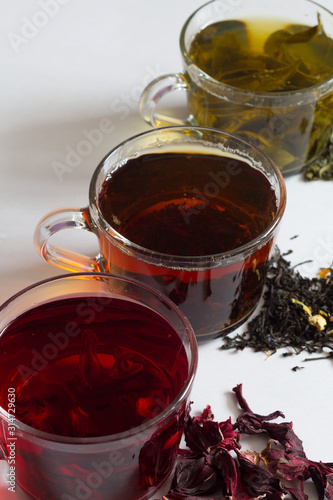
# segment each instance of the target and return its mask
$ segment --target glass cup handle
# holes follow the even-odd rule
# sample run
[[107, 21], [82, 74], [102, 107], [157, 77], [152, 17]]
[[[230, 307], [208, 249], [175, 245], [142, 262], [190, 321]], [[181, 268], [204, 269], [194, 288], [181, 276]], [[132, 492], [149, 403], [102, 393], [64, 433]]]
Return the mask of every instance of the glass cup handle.
[[141, 96], [139, 104], [139, 108], [141, 115], [146, 122], [155, 127], [161, 127], [173, 125], [185, 125], [189, 123], [188, 120], [183, 120], [160, 114], [155, 113], [156, 108], [158, 103], [162, 97], [171, 92], [178, 90], [182, 90], [191, 91], [190, 86], [184, 74], [179, 73], [172, 74], [165, 74], [151, 81], [144, 90]]
[[44, 216], [37, 225], [34, 235], [34, 244], [38, 252], [44, 260], [52, 264], [67, 270], [76, 272], [81, 271], [100, 271], [98, 262], [99, 256], [93, 257], [89, 257], [51, 244], [49, 240], [52, 235], [64, 229], [81, 229], [94, 232], [90, 221], [89, 212], [87, 208], [82, 209], [78, 208], [65, 208], [52, 211]]

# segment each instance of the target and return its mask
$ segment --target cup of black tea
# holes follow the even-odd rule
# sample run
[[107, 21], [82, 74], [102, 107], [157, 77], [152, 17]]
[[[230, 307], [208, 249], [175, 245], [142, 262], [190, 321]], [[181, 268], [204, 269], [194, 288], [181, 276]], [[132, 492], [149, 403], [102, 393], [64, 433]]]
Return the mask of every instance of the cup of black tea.
[[[166, 127], [145, 132], [129, 139], [113, 149], [102, 161], [93, 174], [89, 194], [89, 205], [83, 209], [64, 208], [48, 213], [38, 224], [35, 231], [35, 245], [41, 256], [48, 262], [72, 271], [87, 270], [103, 271], [136, 279], [156, 288], [174, 302], [188, 318], [198, 338], [208, 339], [235, 328], [245, 321], [255, 308], [262, 293], [270, 254], [276, 232], [284, 212], [286, 201], [286, 189], [281, 173], [269, 157], [248, 142], [224, 132], [203, 127]], [[98, 238], [100, 253], [94, 258], [71, 252], [53, 245], [49, 237], [65, 228], [83, 229], [95, 233]]]
[[217, 128], [230, 132], [253, 142], [270, 156], [284, 175], [298, 172], [313, 162], [324, 153], [333, 136], [333, 14], [316, 2], [309, 0], [278, 0], [253, 0], [226, 2], [219, 0], [213, 0], [196, 10], [185, 23], [180, 36], [180, 47], [183, 64], [183, 73], [167, 74], [153, 80], [143, 92], [140, 103], [141, 114], [146, 121], [154, 126], [184, 124], [184, 120], [161, 114], [162, 102], [157, 110], [157, 104], [163, 96], [174, 90], [186, 90], [189, 115], [185, 123]]
[[2, 453], [9, 463], [8, 484], [11, 492], [17, 485], [30, 496], [39, 500], [71, 500], [92, 498], [102, 500], [141, 500], [151, 498], [172, 470], [176, 459], [185, 421], [189, 408], [189, 397], [197, 365], [197, 348], [196, 337], [187, 319], [173, 303], [159, 292], [133, 280], [108, 274], [88, 272], [59, 276], [33, 285], [12, 297], [0, 307], [0, 444]]

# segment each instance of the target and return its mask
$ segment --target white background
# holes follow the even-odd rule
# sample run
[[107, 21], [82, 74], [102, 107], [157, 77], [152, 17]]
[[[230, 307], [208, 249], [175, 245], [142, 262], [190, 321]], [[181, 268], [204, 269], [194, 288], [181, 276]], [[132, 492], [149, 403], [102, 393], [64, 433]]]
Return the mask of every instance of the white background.
[[[139, 116], [137, 104], [143, 88], [154, 76], [182, 70], [178, 39], [182, 25], [193, 10], [202, 4], [202, 0], [108, 0], [48, 0], [55, 10], [46, 16], [42, 0], [16, 0], [12, 3], [1, 0], [0, 39], [1, 85], [0, 158], [0, 303], [26, 286], [40, 280], [64, 272], [42, 261], [34, 248], [32, 239], [35, 226], [43, 215], [56, 208], [71, 206], [81, 207], [87, 205], [89, 180], [97, 164], [110, 149], [126, 138], [150, 128]], [[333, 461], [333, 360], [303, 363], [304, 355], [285, 358], [278, 354], [266, 359], [265, 354], [245, 350], [239, 353], [219, 351], [219, 339], [199, 346], [199, 366], [192, 394], [194, 412], [200, 411], [210, 403], [217, 419], [236, 418], [238, 411], [230, 391], [237, 383], [243, 383], [245, 396], [253, 410], [259, 413], [268, 413], [276, 409], [283, 411], [288, 421], [293, 421], [295, 431], [302, 440], [308, 457], [314, 460]], [[314, 276], [320, 268], [331, 264], [333, 257], [333, 183], [321, 181], [306, 184], [299, 175], [286, 178], [288, 197], [287, 209], [280, 230], [277, 243], [282, 251], [293, 250], [289, 258], [294, 264], [309, 259], [314, 261], [298, 269], [305, 275]], [[87, 132], [98, 128], [105, 117], [112, 121], [112, 131], [103, 134], [102, 140], [80, 155], [77, 164], [61, 175], [55, 169], [56, 162], [64, 164], [68, 151], [79, 150]], [[97, 242], [93, 236], [70, 232], [67, 238], [97, 254]], [[0, 491], [1, 500], [23, 499], [25, 495], [8, 493], [4, 476]], [[291, 370], [296, 364], [305, 368], [295, 372]], [[330, 8], [332, 0], [322, 0], [323, 4]], [[310, 500], [316, 496], [310, 490]]]

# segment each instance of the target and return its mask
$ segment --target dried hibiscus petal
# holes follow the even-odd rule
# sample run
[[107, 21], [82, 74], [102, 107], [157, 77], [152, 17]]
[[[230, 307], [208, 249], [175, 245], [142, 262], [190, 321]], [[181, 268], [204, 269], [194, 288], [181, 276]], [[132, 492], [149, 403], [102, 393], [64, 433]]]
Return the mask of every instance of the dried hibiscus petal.
[[285, 450], [299, 456], [305, 457], [302, 442], [294, 432], [293, 429], [293, 424], [289, 422], [275, 423], [268, 422], [278, 417], [284, 417], [284, 413], [277, 411], [265, 416], [253, 413], [242, 394], [242, 385], [237, 385], [233, 390], [236, 395], [238, 403], [243, 410], [243, 413], [236, 419], [236, 426], [241, 433], [252, 434], [267, 433], [270, 438], [279, 441], [285, 448]]
[[274, 477], [272, 473], [267, 469], [248, 460], [239, 450], [238, 453], [238, 460], [239, 460], [242, 482], [251, 496], [256, 497], [264, 496], [264, 498], [272, 500], [283, 499], [285, 495], [284, 490], [280, 483], [280, 480]]
[[324, 498], [328, 500], [332, 500], [333, 498], [333, 472], [326, 477], [326, 483], [324, 491]]
[[321, 463], [313, 463], [313, 461], [309, 467], [309, 472], [314, 483], [317, 491], [319, 500], [333, 500], [333, 467], [331, 467]]
[[220, 487], [224, 495], [229, 498], [237, 498], [237, 492], [239, 489], [240, 472], [239, 470], [238, 463], [233, 459], [231, 455], [227, 450], [221, 448], [214, 451], [211, 462], [219, 471], [219, 475], [221, 479]]
[[294, 500], [308, 500], [308, 497], [303, 490], [304, 489], [298, 489], [285, 487], [284, 489], [286, 494], [287, 494]]
[[205, 456], [198, 458], [184, 458], [177, 464], [170, 491], [174, 491], [178, 494], [190, 495], [197, 494], [195, 495], [210, 494], [217, 492], [220, 486], [221, 478], [218, 470], [211, 465]]
[[[253, 424], [257, 424], [259, 433], [261, 430], [261, 422], [268, 421], [281, 417], [284, 418], [284, 414], [278, 410], [267, 415], [260, 415], [253, 412], [250, 408], [242, 393], [242, 384], [239, 384], [232, 389], [236, 396], [237, 401], [243, 412], [240, 417], [246, 416], [253, 419]], [[256, 434], [256, 427], [253, 427], [251, 434]], [[251, 426], [249, 426], [249, 430], [251, 431]]]
[[175, 492], [170, 492], [166, 495], [168, 496], [163, 496], [162, 500], [227, 500], [223, 497], [219, 498], [216, 497], [212, 498], [206, 498], [195, 496], [189, 495], [185, 495]]
[[219, 423], [212, 420], [212, 413], [205, 411], [201, 417], [189, 417], [185, 430], [185, 441], [190, 450], [194, 453], [207, 453], [212, 449], [216, 447], [221, 447], [229, 450], [238, 448], [239, 435], [235, 431], [230, 417], [228, 420]]
[[296, 456], [302, 457], [306, 457], [303, 447], [302, 442], [294, 432], [292, 422], [283, 422], [279, 424], [273, 423], [269, 423], [265, 422], [263, 426], [264, 429], [270, 438], [279, 441], [284, 447], [287, 453], [291, 453]]
[[269, 440], [265, 449], [260, 454], [261, 459], [264, 461], [266, 467], [275, 475], [288, 481], [300, 478], [304, 480], [309, 477], [308, 468], [309, 463], [308, 459], [304, 456], [293, 455], [292, 453], [288, 453], [283, 447], [276, 447], [276, 442], [272, 440]]
[[[301, 440], [296, 435], [290, 422], [275, 423], [270, 421], [275, 418], [284, 416], [282, 412], [276, 411], [265, 416], [253, 413], [242, 393], [242, 384], [233, 389], [242, 411], [233, 425], [230, 419], [223, 422], [216, 422], [210, 406], [206, 407], [200, 417], [189, 417], [185, 427], [185, 439], [189, 449], [179, 451], [182, 458], [177, 466], [170, 491], [162, 500], [214, 500], [206, 495], [220, 495], [217, 500], [281, 500], [287, 497], [293, 500], [309, 500], [304, 491], [304, 481], [311, 478], [315, 485], [319, 500], [333, 500], [333, 463], [313, 462], [306, 457]], [[241, 451], [240, 433], [252, 435], [267, 434], [268, 440], [265, 449], [260, 453], [253, 450]], [[289, 486], [292, 480], [293, 487]]]
[[193, 419], [194, 421], [202, 423], [202, 422], [210, 420], [210, 421], [214, 421], [214, 417], [215, 418], [210, 405], [207, 405], [200, 416], [193, 417]]

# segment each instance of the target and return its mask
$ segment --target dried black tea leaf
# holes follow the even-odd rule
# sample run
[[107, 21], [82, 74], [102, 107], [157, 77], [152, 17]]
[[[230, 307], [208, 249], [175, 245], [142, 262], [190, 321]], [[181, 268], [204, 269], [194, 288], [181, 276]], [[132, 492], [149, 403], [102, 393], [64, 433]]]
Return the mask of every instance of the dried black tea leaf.
[[249, 321], [244, 332], [222, 336], [223, 342], [221, 349], [233, 349], [242, 350], [249, 347], [256, 352], [260, 351], [271, 354], [282, 348], [289, 348], [295, 354], [305, 351], [309, 353], [324, 353], [329, 354], [333, 352], [333, 269], [327, 269], [324, 274], [312, 278], [302, 277], [290, 264], [277, 248], [269, 266], [263, 298], [263, 304], [257, 315]]

